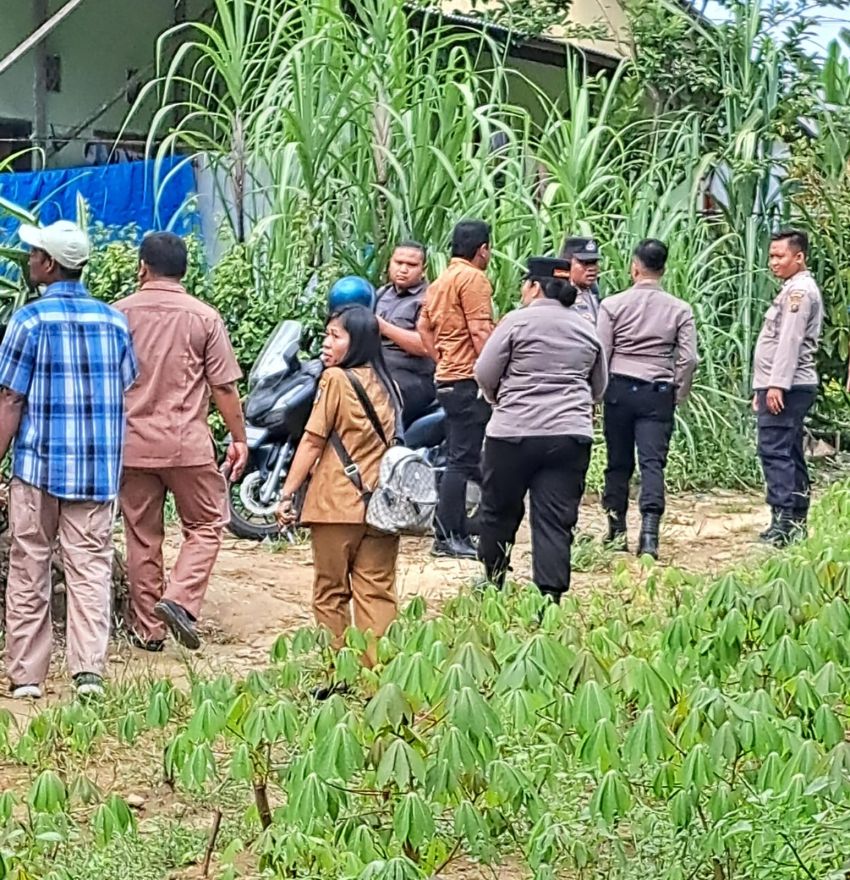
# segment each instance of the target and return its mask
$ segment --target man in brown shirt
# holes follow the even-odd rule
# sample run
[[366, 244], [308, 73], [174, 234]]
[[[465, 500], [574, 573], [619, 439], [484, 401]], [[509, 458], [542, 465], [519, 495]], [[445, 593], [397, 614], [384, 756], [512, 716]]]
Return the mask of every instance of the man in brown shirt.
[[479, 392], [474, 376], [474, 364], [493, 328], [492, 311], [492, 287], [485, 273], [490, 257], [490, 227], [481, 220], [466, 220], [457, 224], [452, 235], [452, 258], [447, 269], [430, 285], [418, 324], [419, 332], [425, 346], [436, 362], [437, 397], [446, 414], [447, 465], [440, 484], [440, 497], [436, 515], [436, 540], [432, 551], [435, 556], [477, 559], [477, 551], [469, 539], [466, 517], [466, 489], [468, 480], [479, 480], [481, 451], [490, 408]]
[[[248, 456], [243, 416], [236, 383], [242, 375], [222, 321], [217, 311], [188, 294], [181, 284], [187, 265], [186, 244], [173, 233], [153, 233], [144, 238], [139, 251], [139, 291], [115, 304], [126, 317], [138, 356], [140, 378], [127, 397], [127, 428], [122, 482], [119, 498], [125, 524], [128, 575], [134, 624], [133, 644], [151, 651], [162, 650], [166, 626], [180, 643], [194, 651], [200, 644], [195, 625], [221, 543], [222, 530], [227, 521], [227, 483], [216, 464], [215, 448], [207, 422], [211, 396], [220, 411], [233, 438], [225, 463], [235, 481], [243, 472]], [[162, 552], [166, 492], [173, 492], [185, 539], [169, 576], [165, 575]]]

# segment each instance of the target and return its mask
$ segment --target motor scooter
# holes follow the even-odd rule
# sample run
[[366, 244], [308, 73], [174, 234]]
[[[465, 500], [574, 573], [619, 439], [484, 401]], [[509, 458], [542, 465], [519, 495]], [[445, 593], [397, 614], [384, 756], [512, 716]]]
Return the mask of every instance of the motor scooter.
[[[249, 459], [241, 481], [229, 484], [230, 531], [238, 537], [259, 540], [277, 537], [280, 533], [275, 517], [281, 489], [307, 423], [323, 367], [319, 359], [301, 360], [300, 355], [303, 327], [298, 320], [284, 320], [277, 327], [259, 355], [248, 377], [248, 393], [244, 406]], [[404, 429], [404, 444], [418, 452], [440, 475], [445, 467], [445, 415], [436, 402], [431, 410]], [[476, 503], [476, 487], [471, 487], [472, 504]]]

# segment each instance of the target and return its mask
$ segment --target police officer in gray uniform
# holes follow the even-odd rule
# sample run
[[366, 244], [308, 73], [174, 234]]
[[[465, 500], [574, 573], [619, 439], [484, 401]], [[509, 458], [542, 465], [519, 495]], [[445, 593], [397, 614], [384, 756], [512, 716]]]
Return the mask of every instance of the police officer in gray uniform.
[[769, 270], [784, 283], [766, 315], [755, 349], [753, 376], [753, 408], [757, 414], [758, 449], [766, 484], [766, 499], [772, 510], [772, 523], [759, 537], [764, 541], [780, 547], [805, 534], [810, 498], [810, 480], [804, 454], [804, 418], [815, 401], [818, 382], [815, 360], [823, 322], [823, 302], [817, 284], [807, 268], [808, 238], [803, 231], [790, 230], [777, 233], [772, 238], [769, 254]]
[[635, 446], [641, 475], [640, 506], [642, 521], [637, 552], [657, 558], [660, 521], [665, 509], [664, 471], [674, 424], [675, 406], [687, 398], [698, 361], [693, 313], [688, 304], [664, 291], [661, 284], [667, 257], [667, 248], [662, 242], [648, 238], [635, 248], [631, 269], [633, 287], [602, 301], [597, 326], [600, 340], [607, 357], [610, 376], [604, 407], [604, 431], [608, 456], [603, 497], [603, 505], [609, 517], [608, 541], [626, 548], [626, 515], [629, 499], [629, 483], [635, 467]]
[[570, 261], [570, 281], [579, 290], [574, 308], [587, 319], [595, 323], [598, 317], [600, 298], [598, 285], [599, 265], [601, 258], [597, 242], [593, 238], [570, 236], [565, 239], [561, 252], [561, 258]]
[[482, 498], [479, 519], [479, 554], [491, 583], [502, 585], [509, 563], [511, 549], [524, 514], [524, 497], [530, 492], [533, 577], [538, 589], [557, 603], [569, 588], [572, 533], [576, 522], [591, 453], [593, 404], [601, 399], [608, 378], [605, 359], [593, 324], [572, 307], [578, 291], [569, 281], [570, 263], [561, 259], [535, 258], [528, 260], [528, 273], [522, 289], [523, 307], [506, 315], [487, 341], [475, 366], [475, 377], [486, 399], [493, 405], [493, 414], [487, 427], [482, 469]]

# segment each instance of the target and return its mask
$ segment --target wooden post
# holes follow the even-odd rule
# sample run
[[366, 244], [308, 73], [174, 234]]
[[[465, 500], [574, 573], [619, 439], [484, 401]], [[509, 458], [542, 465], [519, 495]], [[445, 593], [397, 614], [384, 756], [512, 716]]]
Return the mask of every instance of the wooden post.
[[69, 1], [11, 51], [0, 59], [0, 74], [2, 74], [32, 48], [39, 43], [63, 20], [75, 10], [85, 0], [67, 0]]

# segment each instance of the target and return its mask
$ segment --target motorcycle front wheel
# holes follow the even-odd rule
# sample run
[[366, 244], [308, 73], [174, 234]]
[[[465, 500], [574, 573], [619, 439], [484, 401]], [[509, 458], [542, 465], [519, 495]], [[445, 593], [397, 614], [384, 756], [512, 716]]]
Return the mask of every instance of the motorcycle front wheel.
[[276, 495], [266, 505], [258, 498], [263, 482], [262, 476], [259, 471], [254, 470], [247, 472], [239, 483], [228, 482], [228, 498], [230, 518], [228, 529], [235, 537], [261, 541], [267, 539], [287, 538], [287, 534], [280, 531], [274, 516], [279, 500]]

